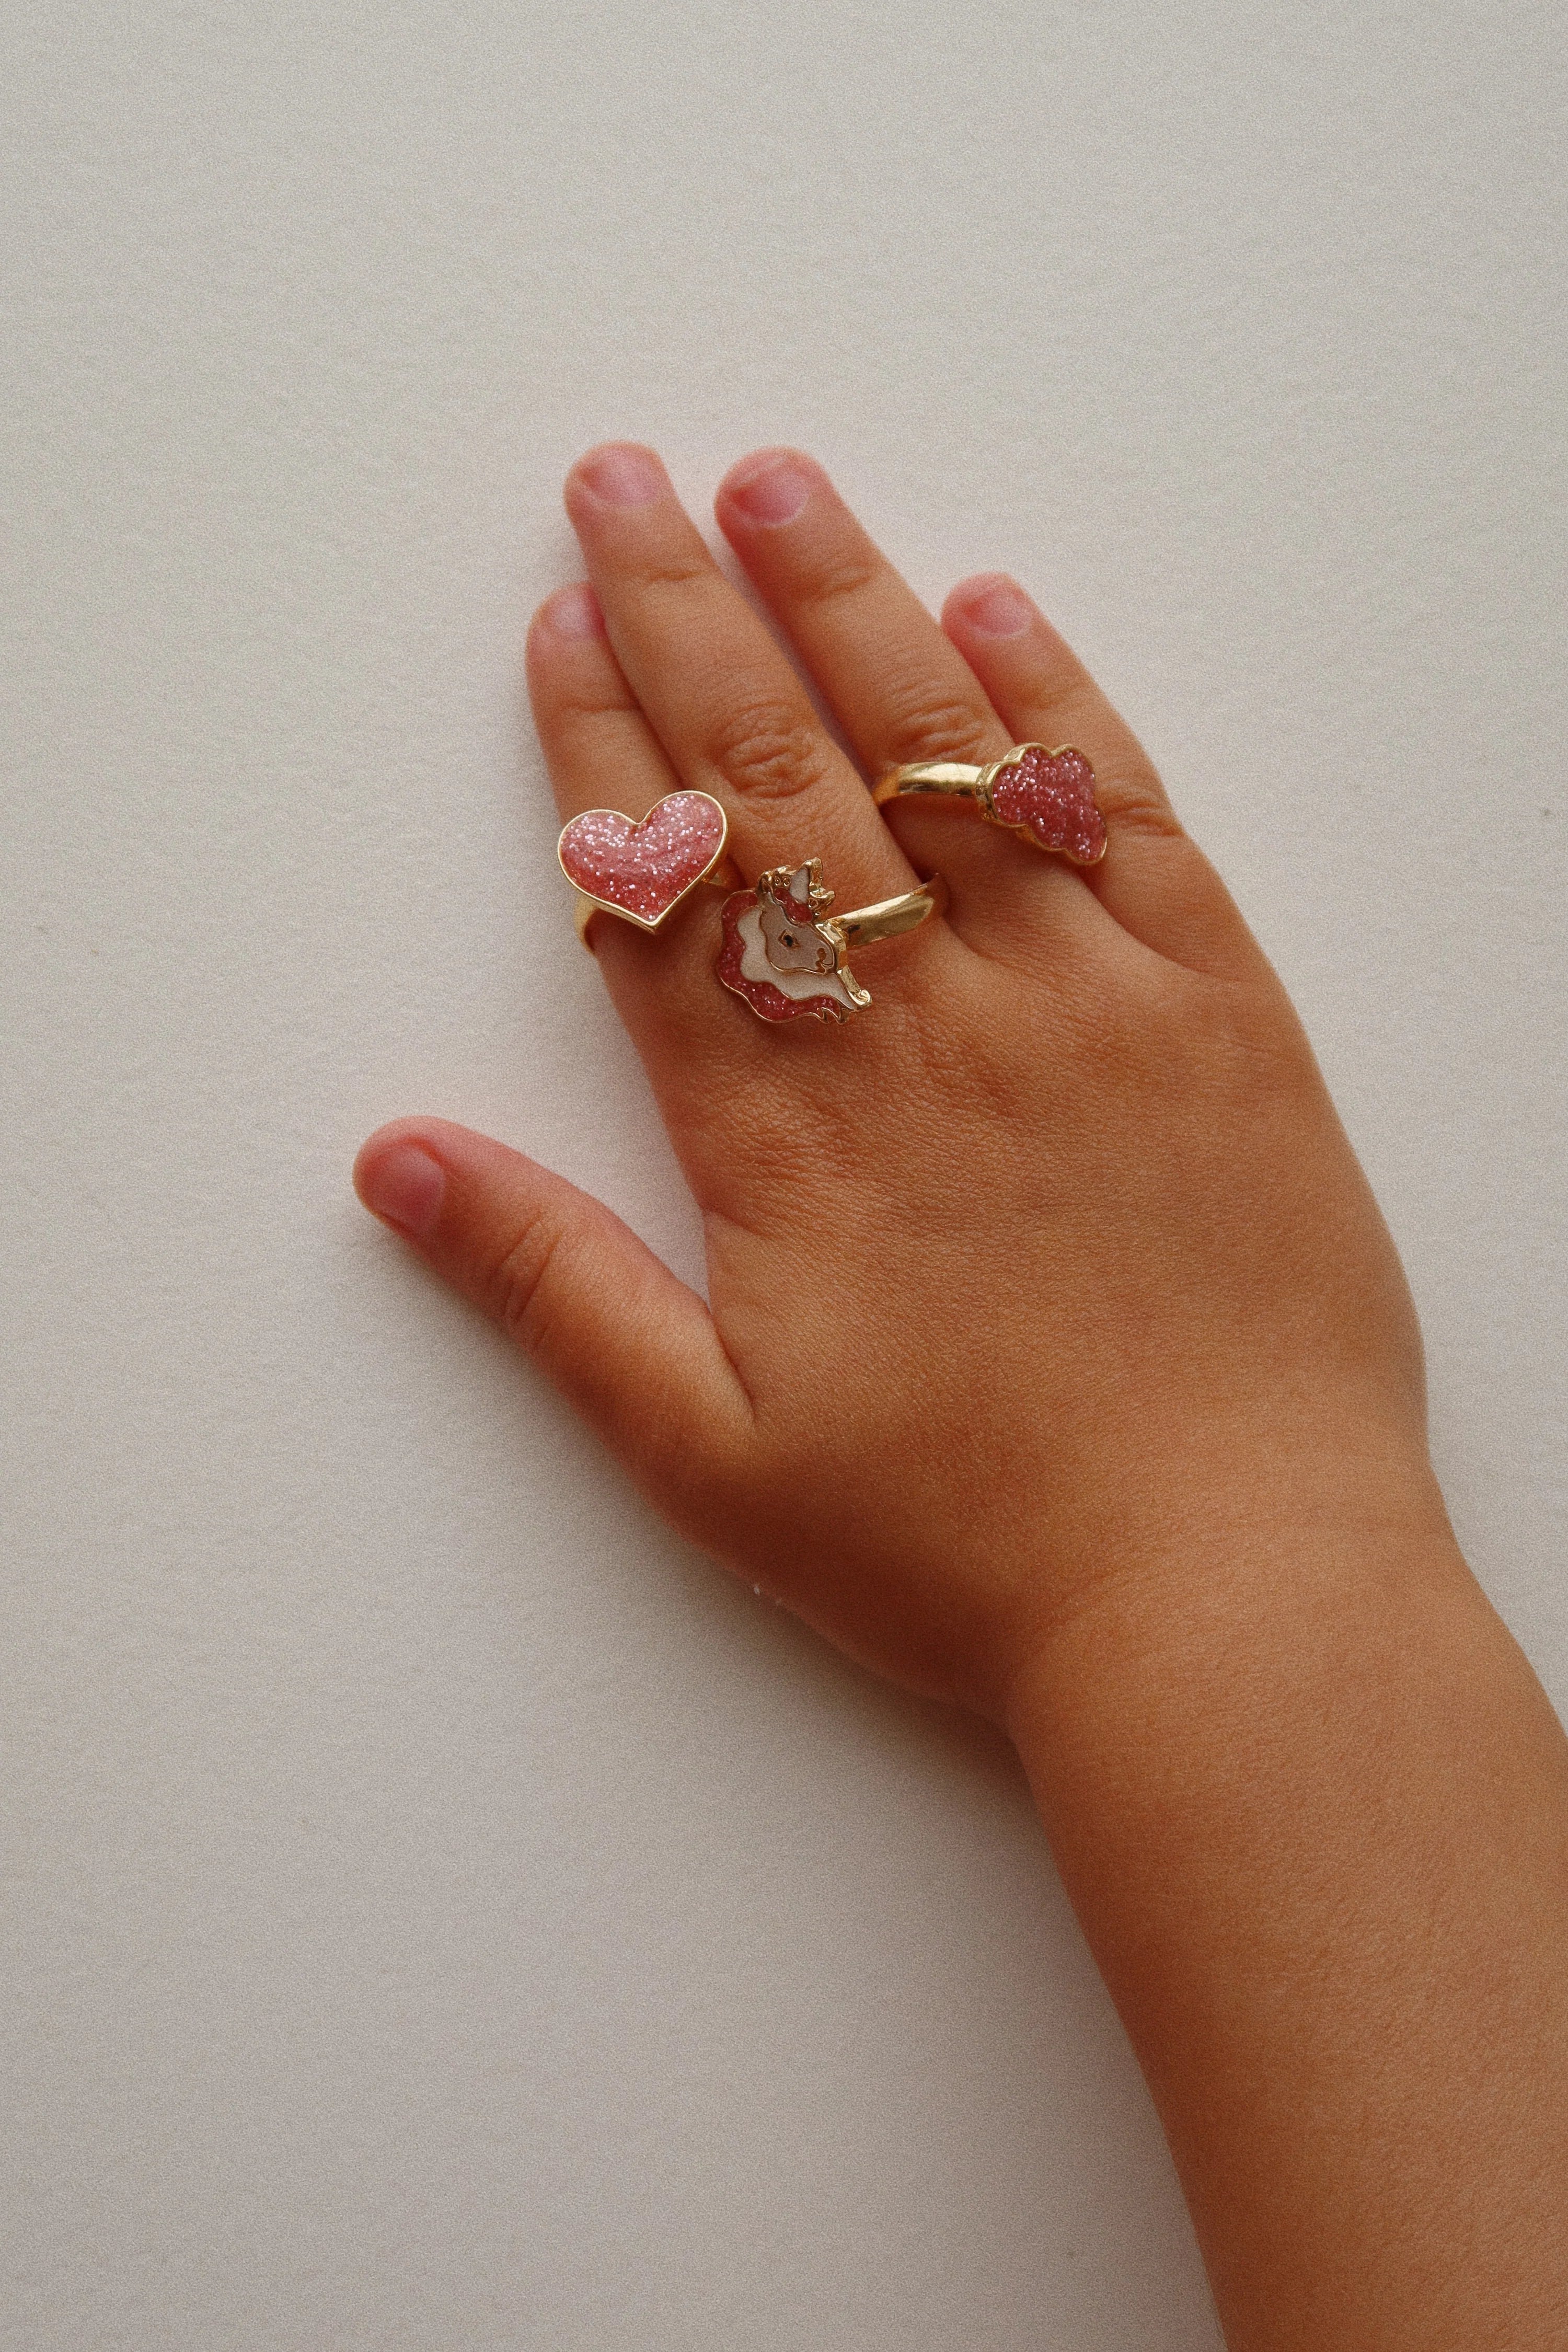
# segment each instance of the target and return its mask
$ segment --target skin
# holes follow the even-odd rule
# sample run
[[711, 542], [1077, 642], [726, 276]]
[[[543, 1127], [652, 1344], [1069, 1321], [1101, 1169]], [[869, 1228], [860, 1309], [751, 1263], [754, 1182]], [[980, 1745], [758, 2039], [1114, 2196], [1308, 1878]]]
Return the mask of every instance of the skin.
[[[555, 1381], [675, 1526], [879, 1674], [988, 1714], [1016, 1741], [1072, 1899], [1137, 2050], [1176, 2158], [1232, 2352], [1561, 2347], [1568, 2282], [1568, 1741], [1457, 1549], [1427, 1456], [1421, 1341], [1397, 1257], [1283, 990], [1125, 725], [1022, 590], [996, 574], [955, 588], [938, 626], [806, 457], [772, 450], [742, 461], [720, 488], [717, 520], [801, 666], [721, 574], [651, 451], [612, 444], [581, 459], [565, 488], [589, 579], [546, 602], [529, 634], [529, 689], [563, 816], [612, 799], [635, 816], [682, 784], [722, 800], [742, 873], [819, 854], [841, 911], [945, 873], [950, 916], [854, 959], [874, 1004], [844, 1024], [763, 1024], [714, 980], [718, 899], [699, 888], [653, 939], [600, 914], [591, 945], [644, 1061], [706, 1226], [710, 1311], [599, 1203], [507, 1147], [434, 1118], [400, 1119], [366, 1142], [355, 1171], [362, 1197]], [[866, 781], [912, 760], [985, 761], [1025, 740], [1075, 743], [1092, 760], [1111, 841], [1102, 866], [1080, 872], [957, 805], [873, 804]], [[848, 753], [822, 727], [802, 671], [839, 725]]]

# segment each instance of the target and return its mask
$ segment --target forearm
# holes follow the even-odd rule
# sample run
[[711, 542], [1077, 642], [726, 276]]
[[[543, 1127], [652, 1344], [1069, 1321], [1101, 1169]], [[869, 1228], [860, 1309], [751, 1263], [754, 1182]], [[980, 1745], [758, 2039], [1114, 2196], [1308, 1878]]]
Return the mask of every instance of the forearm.
[[1289, 2347], [1533, 2352], [1562, 2344], [1568, 2283], [1568, 1745], [1530, 1669], [1460, 1559], [1435, 1502], [1395, 1523], [1343, 1517], [1258, 1536], [1189, 1537], [1110, 1581], [1050, 1638], [1015, 1692], [1011, 1722], [1073, 1901], [1142, 2063], [1182, 2175], [1233, 2352]]

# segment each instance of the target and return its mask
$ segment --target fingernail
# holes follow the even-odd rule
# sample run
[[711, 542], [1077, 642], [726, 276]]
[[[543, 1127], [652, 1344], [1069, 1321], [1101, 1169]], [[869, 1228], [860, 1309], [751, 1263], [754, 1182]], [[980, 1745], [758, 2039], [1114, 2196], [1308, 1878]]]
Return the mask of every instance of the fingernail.
[[447, 1191], [447, 1173], [439, 1161], [427, 1150], [415, 1142], [397, 1142], [384, 1150], [356, 1172], [361, 1198], [371, 1212], [414, 1240], [424, 1239], [435, 1225]]
[[725, 487], [728, 497], [752, 520], [774, 526], [791, 520], [801, 511], [813, 488], [811, 477], [799, 462], [786, 454], [762, 459], [753, 470], [730, 478]]
[[962, 609], [967, 622], [978, 634], [1005, 639], [1023, 633], [1029, 625], [1034, 614], [1030, 601], [1015, 583], [1003, 578], [978, 584], [974, 592], [963, 599]]
[[581, 461], [577, 469], [579, 477], [600, 500], [613, 506], [629, 508], [651, 502], [662, 495], [667, 482], [663, 468], [651, 453], [634, 446], [615, 445], [600, 449]]
[[605, 637], [605, 633], [603, 613], [592, 586], [584, 583], [571, 586], [558, 592], [546, 602], [542, 616], [552, 632], [564, 639], [582, 640]]

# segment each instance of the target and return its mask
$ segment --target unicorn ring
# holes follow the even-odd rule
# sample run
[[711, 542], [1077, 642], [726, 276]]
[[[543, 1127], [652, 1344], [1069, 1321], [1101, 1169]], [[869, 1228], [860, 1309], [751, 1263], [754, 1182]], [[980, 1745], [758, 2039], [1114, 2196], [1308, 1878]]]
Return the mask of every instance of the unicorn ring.
[[795, 866], [780, 866], [760, 874], [755, 887], [731, 894], [721, 909], [722, 946], [716, 971], [722, 984], [742, 998], [759, 1017], [773, 1023], [808, 1014], [840, 1023], [872, 1001], [847, 966], [847, 950], [900, 935], [943, 911], [948, 902], [948, 887], [940, 875], [907, 893], [835, 918], [827, 913], [834, 894], [821, 884], [821, 859], [814, 856]]
[[1107, 827], [1094, 793], [1094, 772], [1084, 753], [1068, 745], [1051, 750], [1038, 743], [1025, 743], [984, 767], [955, 762], [917, 763], [898, 768], [876, 784], [872, 798], [880, 806], [899, 797], [947, 796], [972, 801], [987, 820], [1012, 829], [1041, 849], [1058, 853], [1081, 866], [1098, 863], [1107, 849]]

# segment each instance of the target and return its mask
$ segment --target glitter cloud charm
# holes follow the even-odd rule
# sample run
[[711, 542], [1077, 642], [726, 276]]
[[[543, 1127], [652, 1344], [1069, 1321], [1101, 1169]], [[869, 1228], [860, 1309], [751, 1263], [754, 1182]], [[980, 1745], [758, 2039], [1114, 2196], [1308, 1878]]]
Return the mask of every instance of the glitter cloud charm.
[[992, 769], [988, 785], [988, 812], [998, 822], [1026, 835], [1038, 847], [1066, 856], [1071, 862], [1085, 866], [1096, 863], [1104, 856], [1108, 841], [1105, 822], [1095, 797], [1093, 768], [1084, 754], [1069, 745], [1053, 751], [1037, 744], [1026, 744]]
[[1087, 756], [1075, 747], [1024, 743], [984, 767], [952, 761], [916, 763], [897, 768], [875, 785], [873, 798], [879, 807], [900, 798], [938, 797], [972, 804], [986, 821], [1012, 829], [1039, 849], [1061, 855], [1080, 866], [1094, 866], [1105, 856], [1108, 845], [1107, 825], [1096, 796], [1094, 771]]

